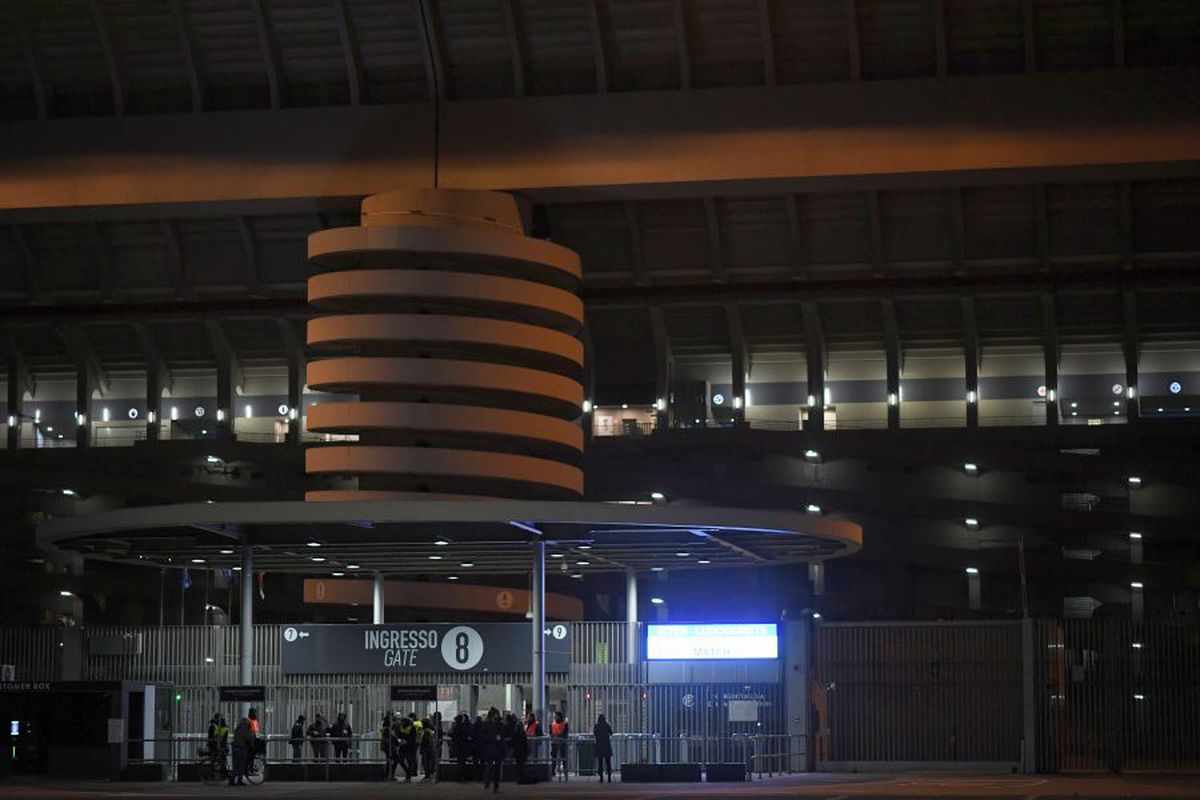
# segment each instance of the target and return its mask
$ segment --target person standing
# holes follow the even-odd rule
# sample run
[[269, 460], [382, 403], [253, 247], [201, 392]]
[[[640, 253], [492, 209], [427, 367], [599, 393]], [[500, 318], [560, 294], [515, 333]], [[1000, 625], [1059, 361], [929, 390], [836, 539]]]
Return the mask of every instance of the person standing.
[[436, 731], [433, 720], [427, 717], [422, 722], [419, 747], [421, 760], [421, 766], [424, 773], [423, 782], [432, 783], [436, 781], [437, 761], [437, 754], [436, 750], [438, 745]]
[[507, 727], [510, 749], [516, 764], [517, 783], [527, 783], [527, 776], [525, 770], [525, 765], [528, 759], [529, 751], [528, 741], [524, 727], [515, 715], [509, 714], [507, 721]]
[[232, 768], [229, 773], [229, 785], [245, 785], [245, 777], [249, 768], [250, 761], [253, 751], [255, 739], [248, 717], [243, 717], [238, 722], [234, 731], [232, 749]]
[[207, 739], [207, 746], [209, 757], [214, 766], [226, 764], [226, 754], [230, 732], [225, 723], [224, 717], [218, 712], [213, 717], [208, 728]]
[[328, 760], [328, 743], [326, 739], [329, 734], [327, 723], [322, 714], [318, 711], [312, 724], [310, 724], [306, 732], [309, 739], [314, 761], [323, 761]]
[[600, 781], [604, 782], [605, 771], [607, 772], [608, 782], [612, 783], [612, 739], [613, 731], [604, 714], [599, 714], [593, 732], [595, 743], [595, 753], [597, 761], [597, 771], [600, 777]]
[[250, 732], [250, 749], [247, 755], [246, 766], [246, 775], [248, 776], [253, 768], [254, 764], [254, 756], [259, 753], [263, 754], [265, 762], [266, 739], [260, 738], [260, 724], [256, 707], [250, 707], [247, 714], [247, 718]]
[[540, 748], [543, 746], [541, 741], [544, 733], [541, 723], [533, 712], [529, 711], [526, 716], [524, 726], [525, 735], [530, 756], [536, 761], [540, 756]]
[[396, 745], [393, 729], [393, 714], [385, 711], [382, 717], [380, 728], [380, 748], [385, 761], [384, 781], [393, 781], [396, 767]]
[[499, 711], [494, 707], [489, 710], [488, 715], [482, 726], [482, 737], [485, 781], [484, 786], [485, 791], [492, 785], [494, 793], [498, 793], [506, 750], [506, 746], [504, 724]]
[[416, 773], [415, 757], [417, 744], [417, 732], [414, 720], [407, 716], [399, 716], [394, 728], [394, 734], [397, 741], [397, 759], [405, 774], [404, 782], [411, 782], [412, 778]]
[[472, 725], [470, 739], [470, 751], [473, 764], [479, 766], [484, 764], [483, 749], [483, 733], [484, 721], [482, 715], [476, 715]]
[[335, 722], [331, 727], [329, 732], [333, 747], [334, 758], [338, 760], [346, 760], [348, 756], [352, 734], [352, 729], [349, 723], [345, 712], [340, 712]]
[[464, 764], [469, 746], [469, 724], [464, 723], [464, 714], [459, 713], [454, 718], [449, 731], [449, 738], [450, 758], [456, 765], [455, 770], [456, 780], [461, 782], [464, 777]]
[[306, 715], [300, 714], [292, 726], [289, 738], [289, 743], [292, 753], [292, 762], [297, 763], [301, 761], [303, 757], [303, 746], [305, 735], [305, 729]]
[[567, 752], [569, 732], [569, 724], [562, 712], [558, 710], [555, 714], [555, 718], [551, 725], [551, 746], [552, 778], [557, 775], [557, 768], [560, 761], [562, 766], [562, 780], [567, 782]]

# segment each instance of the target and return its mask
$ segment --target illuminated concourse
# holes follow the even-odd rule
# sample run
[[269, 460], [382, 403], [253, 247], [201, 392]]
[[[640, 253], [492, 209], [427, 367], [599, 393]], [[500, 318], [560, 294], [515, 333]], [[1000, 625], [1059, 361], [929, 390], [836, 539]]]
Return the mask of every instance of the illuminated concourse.
[[[1194, 769], [1200, 740], [1195, 710], [1200, 428], [1200, 9], [1172, 0], [719, 0], [184, 0], [161, 4], [14, 1], [0, 8], [0, 535], [4, 536], [0, 702], [10, 721], [3, 771], [193, 782], [209, 717], [261, 711], [268, 780], [378, 780], [388, 754], [378, 732], [383, 713], [535, 712], [545, 728], [563, 711], [568, 772], [594, 781], [597, 715], [613, 724], [615, 769], [621, 781], [710, 782], [749, 774], [957, 768], [1030, 773]], [[307, 728], [317, 714], [351, 723], [347, 759], [329, 761]], [[86, 717], [86, 756], [66, 747], [64, 713]], [[549, 777], [554, 742], [533, 737], [530, 774]], [[304, 713], [299, 757], [290, 731]]]

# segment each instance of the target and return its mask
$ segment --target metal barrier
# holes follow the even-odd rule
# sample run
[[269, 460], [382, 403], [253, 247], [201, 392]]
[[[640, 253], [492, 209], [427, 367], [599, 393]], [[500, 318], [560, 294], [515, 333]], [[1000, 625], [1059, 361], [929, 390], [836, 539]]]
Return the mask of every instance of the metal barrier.
[[[804, 735], [736, 735], [728, 738], [682, 736], [676, 737], [636, 734], [613, 734], [613, 771], [618, 774], [625, 764], [691, 763], [703, 766], [719, 764], [745, 764], [747, 778], [781, 775], [805, 770]], [[344, 764], [377, 766], [382, 776], [387, 760], [378, 733], [342, 737], [304, 737], [300, 742], [300, 755], [295, 755], [290, 735], [267, 735], [258, 737], [264, 744], [264, 758], [267, 765], [292, 764], [318, 769]], [[125, 745], [129, 750], [128, 765], [133, 766], [158, 764], [164, 766], [164, 778], [178, 781], [180, 765], [203, 764], [209, 757], [203, 754], [209, 742], [205, 733], [181, 733], [168, 738], [127, 740]], [[587, 734], [568, 736], [565, 761], [568, 774], [578, 778], [597, 775], [594, 737]], [[551, 737], [529, 737], [528, 765], [545, 765], [551, 762]], [[440, 740], [438, 763], [459, 764], [452, 756], [451, 740], [445, 736]], [[348, 744], [345, 757], [335, 757], [333, 745], [336, 741]], [[477, 764], [477, 754], [465, 754], [463, 763]]]

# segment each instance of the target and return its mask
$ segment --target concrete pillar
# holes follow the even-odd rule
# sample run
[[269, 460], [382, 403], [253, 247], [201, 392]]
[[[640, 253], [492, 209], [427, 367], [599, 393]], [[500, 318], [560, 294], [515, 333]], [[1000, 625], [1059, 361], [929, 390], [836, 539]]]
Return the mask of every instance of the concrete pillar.
[[215, 423], [218, 440], [230, 440], [234, 438], [234, 406], [236, 397], [233, 368], [231, 363], [227, 359], [218, 361], [216, 373], [216, 416]]
[[[254, 579], [252, 547], [245, 543], [242, 552], [242, 589], [240, 627], [240, 639], [239, 684], [249, 686], [252, 682], [253, 654], [253, 609]], [[243, 703], [240, 714], [245, 716], [249, 708], [249, 703]]]
[[788, 621], [781, 625], [782, 655], [785, 660], [784, 681], [785, 687], [787, 731], [789, 738], [787, 751], [791, 763], [787, 765], [792, 772], [809, 771], [813, 768], [811, 757], [815, 750], [815, 742], [810, 740], [815, 729], [811, 718], [810, 679], [811, 648], [809, 643], [811, 634], [809, 621]]
[[1029, 774], [1037, 772], [1036, 745], [1036, 699], [1033, 620], [1027, 617], [1022, 620], [1022, 651], [1023, 727], [1021, 761], [1022, 772]]
[[89, 447], [91, 440], [90, 433], [92, 425], [90, 406], [92, 391], [93, 387], [91, 377], [85, 365], [81, 365], [77, 368], [76, 377], [77, 396], [76, 401], [76, 447], [81, 448]]
[[638, 635], [637, 631], [638, 615], [638, 592], [637, 575], [635, 570], [629, 569], [626, 573], [626, 593], [627, 629], [626, 633], [627, 639], [627, 663], [635, 665], [638, 661]]
[[1133, 619], [1139, 621], [1143, 619], [1144, 615], [1144, 592], [1142, 582], [1134, 582], [1131, 586], [1131, 614]]
[[823, 562], [810, 562], [808, 566], [808, 573], [813, 595], [818, 596], [825, 594], [825, 571]]
[[147, 437], [147, 441], [159, 441], [162, 421], [162, 375], [158, 369], [152, 365], [147, 368], [145, 393]]
[[531, 676], [533, 710], [539, 720], [545, 720], [546, 701], [544, 633], [545, 627], [545, 541], [538, 539], [532, 543], [532, 596], [531, 600], [532, 620], [532, 653]]
[[303, 401], [302, 394], [305, 377], [305, 363], [301, 360], [291, 360], [288, 366], [287, 389], [288, 423], [286, 438], [287, 443], [300, 443], [303, 421]]
[[9, 450], [14, 450], [20, 448], [24, 397], [24, 388], [20, 379], [18, 370], [11, 362], [8, 367], [7, 378], [7, 438], [6, 445]]
[[979, 571], [967, 571], [969, 609], [974, 610], [980, 610], [981, 606], [981, 585]]
[[385, 620], [385, 593], [384, 576], [380, 573], [375, 573], [373, 583], [373, 624], [378, 625], [384, 624]]

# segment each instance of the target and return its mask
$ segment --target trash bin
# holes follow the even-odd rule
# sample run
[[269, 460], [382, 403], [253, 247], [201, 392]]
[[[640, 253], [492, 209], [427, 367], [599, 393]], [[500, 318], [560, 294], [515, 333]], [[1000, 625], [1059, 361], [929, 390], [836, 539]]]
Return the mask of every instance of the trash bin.
[[594, 740], [578, 740], [576, 744], [577, 774], [581, 776], [590, 776], [596, 774], [596, 745]]

